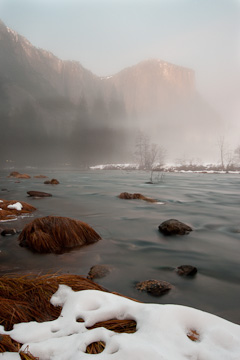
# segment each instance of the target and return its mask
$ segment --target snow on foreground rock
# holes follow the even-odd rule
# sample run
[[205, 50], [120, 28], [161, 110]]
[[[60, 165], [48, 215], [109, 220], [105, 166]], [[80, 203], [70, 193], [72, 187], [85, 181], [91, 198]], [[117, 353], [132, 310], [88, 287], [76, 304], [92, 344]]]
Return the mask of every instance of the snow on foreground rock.
[[20, 202], [16, 202], [15, 204], [11, 204], [6, 207], [10, 209], [14, 209], [20, 211], [21, 211], [23, 206], [22, 205]]
[[[51, 304], [63, 306], [61, 314], [58, 319], [43, 323], [35, 322], [16, 324], [12, 331], [4, 331], [3, 327], [0, 328], [0, 333], [10, 335], [12, 339], [24, 344], [21, 350], [27, 350], [40, 359], [63, 360], [92, 359], [97, 355], [85, 353], [86, 347], [93, 342], [102, 341], [106, 344], [105, 350], [96, 357], [100, 360], [110, 359], [115, 360], [144, 360], [148, 359], [155, 360], [240, 360], [240, 326], [208, 313], [188, 307], [177, 305], [166, 305], [138, 303], [128, 299], [109, 293], [93, 290], [86, 290], [75, 292], [68, 286], [60, 285], [58, 291], [51, 297]], [[137, 331], [131, 334], [114, 332], [101, 327], [90, 330], [86, 329], [98, 322], [116, 318], [121, 319], [134, 319], [137, 323]], [[19, 354], [2, 353], [0, 359], [20, 359]], [[187, 335], [191, 329], [200, 335], [197, 341], [191, 341]], [[81, 317], [85, 322], [76, 322]]]

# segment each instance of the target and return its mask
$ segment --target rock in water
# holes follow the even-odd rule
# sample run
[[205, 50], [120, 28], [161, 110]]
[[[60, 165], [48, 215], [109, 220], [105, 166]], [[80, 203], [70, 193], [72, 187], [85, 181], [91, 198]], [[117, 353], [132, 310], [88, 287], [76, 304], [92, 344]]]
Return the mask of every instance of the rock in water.
[[47, 180], [43, 183], [46, 184], [50, 184], [54, 185], [59, 184], [59, 181], [56, 179], [50, 179], [52, 180]]
[[178, 275], [183, 276], [192, 276], [196, 275], [197, 271], [197, 268], [191, 265], [182, 265], [178, 267], [177, 266], [176, 272], [177, 270]]
[[170, 219], [166, 221], [165, 221], [159, 225], [158, 230], [165, 235], [183, 235], [187, 234], [192, 231], [192, 228], [189, 226], [175, 219]]
[[7, 229], [2, 229], [2, 232], [0, 228], [0, 231], [2, 236], [13, 235], [15, 235], [17, 233], [16, 229], [12, 228], [5, 228]]
[[145, 201], [154, 203], [157, 202], [156, 200], [146, 197], [143, 195], [139, 193], [135, 193], [133, 194], [125, 192], [124, 192], [117, 196], [121, 199], [128, 199], [126, 200], [133, 199], [138, 199], [145, 200]]
[[141, 291], [145, 291], [150, 294], [156, 296], [160, 296], [172, 289], [172, 285], [169, 283], [165, 281], [151, 280], [146, 280], [142, 282], [140, 282], [136, 285], [136, 289], [140, 290]]
[[31, 176], [27, 174], [21, 174], [18, 172], [11, 172], [9, 176], [9, 177], [13, 177], [23, 179], [27, 179], [31, 178]]
[[28, 191], [27, 194], [31, 197], [38, 197], [36, 198], [43, 197], [51, 197], [52, 195], [52, 194], [44, 192], [36, 191]]
[[47, 216], [48, 217], [37, 218], [25, 226], [18, 238], [20, 246], [26, 247], [36, 252], [43, 253], [62, 253], [72, 248], [91, 244], [101, 239], [101, 238], [88, 224], [81, 221], [72, 219], [67, 217]]
[[112, 269], [107, 265], [96, 265], [91, 267], [89, 272], [87, 278], [93, 280], [91, 279], [102, 278], [106, 276], [110, 273]]

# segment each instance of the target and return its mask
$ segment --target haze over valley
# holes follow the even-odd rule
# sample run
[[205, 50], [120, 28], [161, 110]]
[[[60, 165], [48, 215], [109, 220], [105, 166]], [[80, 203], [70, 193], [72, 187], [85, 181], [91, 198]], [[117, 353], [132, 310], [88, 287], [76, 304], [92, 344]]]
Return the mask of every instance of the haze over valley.
[[100, 76], [81, 65], [79, 61], [62, 60], [52, 52], [36, 47], [27, 39], [1, 21], [0, 26], [0, 103], [0, 130], [2, 134], [0, 160], [2, 166], [6, 165], [6, 161], [14, 164], [34, 166], [68, 164], [75, 166], [86, 167], [100, 163], [135, 163], [136, 140], [140, 132], [149, 138], [151, 142], [165, 150], [165, 162], [172, 163], [189, 161], [196, 163], [212, 162], [216, 163], [220, 162], [219, 139], [230, 142], [223, 151], [233, 151], [238, 146], [237, 129], [231, 121], [224, 116], [227, 105], [221, 113], [222, 103], [218, 108], [208, 95], [198, 90], [199, 76], [194, 67], [188, 67], [167, 61], [163, 58], [150, 58], [146, 57], [135, 63], [131, 63], [121, 70], [110, 75]]

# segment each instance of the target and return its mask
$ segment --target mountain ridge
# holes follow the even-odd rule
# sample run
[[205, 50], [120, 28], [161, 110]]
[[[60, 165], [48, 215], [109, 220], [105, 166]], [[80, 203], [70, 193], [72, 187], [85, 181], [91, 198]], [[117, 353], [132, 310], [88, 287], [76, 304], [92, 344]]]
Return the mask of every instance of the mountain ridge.
[[[167, 147], [169, 138], [174, 139], [175, 147], [181, 137], [181, 145], [183, 149], [187, 147], [191, 137], [196, 138], [195, 130], [210, 141], [210, 135], [218, 120], [216, 114], [203, 102], [196, 89], [195, 82], [195, 74], [193, 70], [158, 59], [148, 59], [123, 69], [115, 74], [105, 77], [99, 77], [83, 67], [79, 62], [70, 60], [61, 60], [51, 52], [35, 47], [24, 37], [0, 22], [0, 113], [1, 119], [0, 130], [4, 129], [5, 133], [15, 139], [25, 140], [25, 147], [24, 156], [27, 157], [34, 138], [40, 152], [42, 138], [47, 140], [49, 150], [51, 143], [55, 146], [56, 151], [65, 156], [61, 147], [63, 143], [68, 158], [74, 156], [75, 152], [74, 147], [81, 152], [81, 157], [86, 158], [86, 162], [102, 161], [102, 157], [107, 156], [107, 162], [129, 160], [127, 156], [132, 152], [134, 138], [139, 129], [153, 137], [154, 142], [160, 142]], [[2, 157], [14, 157], [15, 153], [6, 142], [6, 150]], [[24, 135], [15, 134], [23, 129]], [[208, 126], [208, 133], [204, 131], [204, 126]], [[94, 138], [94, 146], [90, 144]]]

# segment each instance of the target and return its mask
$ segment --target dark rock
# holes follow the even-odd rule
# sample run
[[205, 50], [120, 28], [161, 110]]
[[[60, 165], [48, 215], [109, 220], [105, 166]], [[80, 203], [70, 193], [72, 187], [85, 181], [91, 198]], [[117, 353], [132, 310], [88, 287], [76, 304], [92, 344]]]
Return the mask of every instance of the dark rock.
[[196, 275], [197, 271], [197, 268], [193, 266], [189, 265], [182, 265], [178, 267], [177, 266], [176, 272], [177, 270], [178, 275], [185, 276], [192, 276]]
[[160, 232], [161, 232], [165, 235], [184, 235], [189, 233], [192, 229], [191, 227], [175, 219], [168, 219], [170, 220], [165, 221], [161, 224], [160, 224], [158, 228]]
[[142, 282], [140, 282], [136, 285], [136, 289], [140, 290], [141, 291], [145, 291], [150, 294], [156, 296], [160, 296], [172, 289], [172, 285], [169, 283], [165, 281], [151, 280], [146, 280]]
[[92, 279], [101, 278], [106, 276], [110, 273], [112, 269], [107, 265], [96, 265], [91, 267], [87, 277], [88, 279]]
[[51, 184], [56, 185], [54, 184], [59, 184], [59, 181], [56, 179], [50, 179], [52, 180], [47, 180], [43, 183], [46, 184]]
[[2, 188], [1, 191], [8, 192], [9, 190], [5, 188]]
[[36, 198], [41, 197], [51, 197], [52, 195], [53, 194], [37, 191], [28, 191], [27, 194], [32, 197], [38, 197]]
[[9, 228], [2, 230], [1, 233], [2, 236], [15, 235], [17, 233], [16, 229], [12, 228]]
[[156, 200], [146, 197], [144, 195], [137, 193], [132, 194], [130, 193], [124, 192], [117, 196], [121, 199], [139, 199], [144, 200], [150, 202], [156, 202]]

